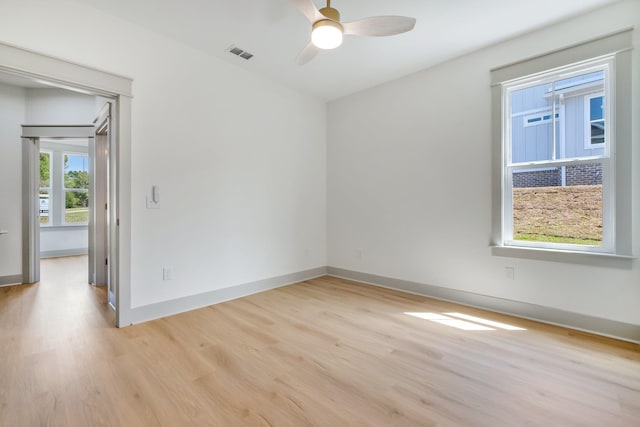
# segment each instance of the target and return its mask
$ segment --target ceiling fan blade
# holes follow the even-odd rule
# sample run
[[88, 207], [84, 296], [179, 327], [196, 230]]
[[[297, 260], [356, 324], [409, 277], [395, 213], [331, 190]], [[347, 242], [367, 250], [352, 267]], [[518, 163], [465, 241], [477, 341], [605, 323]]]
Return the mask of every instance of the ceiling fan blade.
[[347, 23], [343, 23], [344, 33], [346, 35], [377, 36], [387, 36], [399, 34], [410, 31], [414, 28], [416, 22], [415, 18], [399, 16], [379, 16], [375, 17], [371, 17]]
[[313, 2], [313, 0], [290, 0], [300, 11], [300, 12], [304, 14], [311, 23], [313, 23], [320, 19], [323, 19], [323, 15], [319, 11]]
[[319, 48], [318, 48], [310, 42], [297, 56], [297, 61], [298, 65], [303, 65], [307, 63], [313, 59], [317, 54], [319, 52]]

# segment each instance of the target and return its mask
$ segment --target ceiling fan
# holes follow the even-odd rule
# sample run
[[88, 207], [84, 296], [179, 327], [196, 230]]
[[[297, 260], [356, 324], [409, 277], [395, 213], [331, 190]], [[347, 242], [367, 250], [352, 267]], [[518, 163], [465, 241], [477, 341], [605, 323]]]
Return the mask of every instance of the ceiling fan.
[[341, 23], [339, 10], [331, 7], [331, 0], [327, 0], [326, 7], [318, 9], [312, 0], [291, 0], [298, 9], [305, 15], [312, 25], [311, 41], [300, 53], [297, 58], [298, 65], [303, 65], [313, 59], [321, 49], [328, 50], [340, 46], [344, 35], [379, 36], [387, 36], [399, 34], [410, 31], [414, 28], [416, 22], [415, 18], [399, 16], [377, 16], [346, 23]]

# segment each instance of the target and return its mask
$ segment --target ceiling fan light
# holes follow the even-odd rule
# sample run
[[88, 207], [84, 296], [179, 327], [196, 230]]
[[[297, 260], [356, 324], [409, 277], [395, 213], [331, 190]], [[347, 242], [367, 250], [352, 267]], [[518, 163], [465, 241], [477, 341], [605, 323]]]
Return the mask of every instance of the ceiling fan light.
[[328, 19], [326, 20], [321, 20], [313, 24], [311, 38], [312, 44], [321, 49], [334, 49], [341, 45], [343, 38], [343, 26], [339, 23]]

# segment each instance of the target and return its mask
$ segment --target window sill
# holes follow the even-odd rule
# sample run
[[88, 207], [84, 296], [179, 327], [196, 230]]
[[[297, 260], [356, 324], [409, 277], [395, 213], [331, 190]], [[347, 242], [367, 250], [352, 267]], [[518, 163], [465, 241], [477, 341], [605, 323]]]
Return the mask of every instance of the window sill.
[[563, 250], [508, 246], [491, 245], [492, 256], [521, 258], [525, 259], [589, 265], [594, 266], [616, 268], [627, 269], [631, 269], [633, 261], [637, 258], [631, 256], [590, 252], [586, 252]]

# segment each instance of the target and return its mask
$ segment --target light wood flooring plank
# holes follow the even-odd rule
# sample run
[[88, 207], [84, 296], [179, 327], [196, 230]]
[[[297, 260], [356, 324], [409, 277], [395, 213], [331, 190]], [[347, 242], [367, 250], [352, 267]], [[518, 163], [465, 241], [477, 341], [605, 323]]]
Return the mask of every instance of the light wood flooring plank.
[[[637, 426], [640, 418], [640, 346], [521, 319], [330, 277], [323, 277], [171, 317], [121, 329], [113, 328], [113, 313], [107, 308], [105, 290], [86, 285], [86, 256], [43, 260], [41, 284], [0, 288], [0, 426], [292, 426]], [[404, 314], [414, 312], [442, 318], [448, 313], [459, 313], [516, 326], [522, 330], [463, 330], [435, 321]]]

